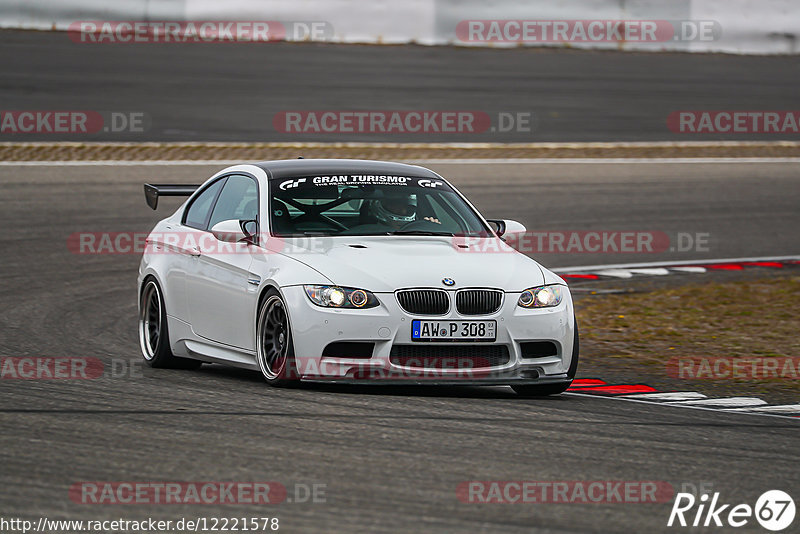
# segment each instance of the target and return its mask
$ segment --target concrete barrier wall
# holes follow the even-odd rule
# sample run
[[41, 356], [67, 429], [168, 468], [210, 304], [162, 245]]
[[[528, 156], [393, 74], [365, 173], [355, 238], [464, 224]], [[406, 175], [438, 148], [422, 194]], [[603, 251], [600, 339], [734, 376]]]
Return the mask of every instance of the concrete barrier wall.
[[[235, 20], [327, 22], [323, 40], [350, 43], [416, 43], [434, 45], [495, 46], [556, 46], [655, 51], [721, 52], [751, 54], [795, 54], [800, 52], [800, 1], [796, 0], [293, 0], [116, 0], [0, 0], [0, 27], [66, 30], [72, 22], [83, 20], [134, 20], [138, 21]], [[578, 39], [562, 44], [529, 39], [524, 42], [468, 41], [456, 30], [463, 21], [499, 20], [519, 21], [630, 20], [665, 21], [678, 28], [683, 21], [705, 22], [715, 28], [712, 39], [671, 39], [654, 42], [628, 41], [598, 42]], [[691, 33], [691, 22], [686, 32]]]
[[[727, 52], [763, 54], [800, 54], [800, 1], [796, 0], [692, 0], [692, 17], [699, 20], [718, 20], [723, 28], [722, 38], [714, 44], [713, 49]], [[693, 51], [703, 51], [703, 47], [698, 47]]]

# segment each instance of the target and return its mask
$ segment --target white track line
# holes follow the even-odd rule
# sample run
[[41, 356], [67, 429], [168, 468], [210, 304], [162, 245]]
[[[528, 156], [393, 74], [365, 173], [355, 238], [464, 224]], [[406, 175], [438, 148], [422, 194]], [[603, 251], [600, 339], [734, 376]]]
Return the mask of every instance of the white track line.
[[753, 397], [728, 397], [724, 398], [712, 398], [676, 401], [669, 403], [675, 405], [714, 406], [730, 408], [737, 408], [761, 406], [767, 405], [766, 401]]
[[579, 293], [602, 294], [615, 294], [626, 293], [630, 290], [622, 289], [596, 289], [589, 287], [576, 287], [571, 287], [571, 293]]
[[551, 269], [553, 271], [559, 273], [575, 273], [589, 271], [595, 271], [613, 269], [631, 269], [657, 267], [665, 267], [669, 268], [685, 266], [690, 266], [699, 264], [706, 265], [730, 263], [753, 262], [786, 261], [796, 261], [800, 260], [800, 255], [788, 256], [753, 257], [741, 258], [707, 259], [702, 259], [682, 261], [667, 261], [636, 263], [622, 264], [614, 264], [583, 266], [562, 267]]
[[698, 392], [667, 392], [665, 393], [647, 393], [626, 395], [622, 395], [621, 397], [628, 398], [642, 398], [650, 400], [660, 401], [694, 400], [707, 398], [707, 396]]
[[[394, 160], [402, 162], [420, 164], [464, 164], [473, 165], [518, 164], [705, 164], [721, 164], [744, 163], [762, 164], [783, 163], [800, 163], [800, 158], [788, 157], [777, 157], [747, 158], [740, 158], [501, 158], [403, 159]], [[0, 161], [0, 166], [187, 166], [218, 165], [225, 166], [246, 163], [255, 163], [262, 160], [245, 161], [241, 160], [158, 160], [140, 161], [118, 160], [98, 160], [26, 161]]]
[[102, 160], [92, 161], [68, 160], [66, 161], [0, 161], [0, 166], [41, 166], [45, 167], [54, 166], [71, 166], [69, 167], [82, 166], [200, 166], [202, 165], [227, 166], [245, 163], [241, 160], [161, 160], [139, 161], [115, 160]]
[[631, 268], [627, 270], [634, 274], [652, 275], [659, 276], [664, 276], [670, 274], [668, 269], [664, 268]]
[[719, 164], [742, 163], [764, 164], [769, 163], [800, 163], [800, 157], [777, 157], [773, 158], [765, 157], [709, 157], [687, 158], [671, 158], [663, 157], [661, 158], [490, 158], [482, 159], [478, 158], [428, 159], [399, 160], [423, 164], [549, 164], [646, 164], [650, 163], [661, 164]]
[[746, 411], [750, 411], [772, 413], [795, 413], [800, 414], [800, 404], [794, 404], [792, 405], [776, 405], [742, 408], [736, 408], [726, 409], [725, 411], [737, 412]]
[[787, 415], [749, 410], [735, 411], [694, 405], [668, 402], [662, 402], [647, 400], [625, 396], [606, 396], [569, 392], [561, 394], [567, 396], [573, 396], [586, 398], [603, 399], [615, 401], [639, 403], [657, 406], [662, 406], [685, 409], [701, 410], [719, 413], [722, 412], [751, 415], [762, 417], [771, 417], [796, 421], [800, 421], [800, 418]]
[[367, 141], [349, 142], [340, 142], [320, 141], [316, 142], [296, 141], [239, 142], [219, 141], [134, 141], [130, 142], [120, 141], [33, 141], [27, 142], [15, 141], [0, 142], [0, 146], [43, 147], [71, 147], [82, 146], [101, 147], [105, 146], [122, 147], [225, 147], [287, 148], [291, 149], [304, 148], [415, 148], [433, 147], [444, 149], [460, 148], [471, 149], [504, 148], [601, 148], [648, 147], [688, 148], [705, 147], [717, 148], [732, 147], [736, 148], [747, 147], [767, 148], [772, 147], [800, 147], [800, 141], [781, 140], [777, 141], [761, 140], [728, 141], [716, 140], [700, 141], [692, 140], [680, 141], [595, 141], [573, 142], [413, 142], [371, 142]]
[[633, 276], [632, 272], [628, 270], [622, 269], [606, 269], [608, 270], [599, 271], [593, 274], [605, 276], [627, 279], [628, 278], [632, 278]]

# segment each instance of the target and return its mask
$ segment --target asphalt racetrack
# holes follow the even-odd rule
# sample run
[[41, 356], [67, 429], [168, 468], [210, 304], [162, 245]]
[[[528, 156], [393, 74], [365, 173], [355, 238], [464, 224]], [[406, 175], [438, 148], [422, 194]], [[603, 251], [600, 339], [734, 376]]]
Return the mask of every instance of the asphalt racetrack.
[[[66, 32], [0, 31], [0, 91], [4, 110], [75, 110], [145, 114], [143, 131], [100, 132], [90, 135], [3, 132], [0, 141], [63, 140], [146, 141], [274, 141], [529, 142], [796, 139], [797, 131], [780, 134], [676, 134], [667, 127], [667, 116], [676, 111], [733, 111], [796, 110], [800, 73], [796, 56], [740, 56], [712, 54], [598, 52], [560, 49], [525, 48], [496, 50], [447, 47], [334, 45], [314, 43], [92, 44], [72, 42]], [[495, 129], [477, 133], [376, 133], [284, 131], [273, 122], [283, 111], [470, 111], [486, 113]], [[500, 122], [499, 113], [525, 113], [529, 121], [519, 129]]]
[[[103, 360], [107, 373], [96, 380], [0, 380], [0, 510], [30, 519], [178, 519], [182, 517], [278, 517], [284, 532], [675, 532], [666, 526], [672, 500], [655, 504], [478, 504], [459, 501], [456, 491], [461, 483], [474, 480], [571, 480], [666, 481], [678, 492], [687, 485], [712, 487], [728, 503], [750, 503], [769, 488], [797, 493], [797, 420], [568, 395], [554, 398], [520, 399], [508, 388], [385, 388], [316, 386], [284, 391], [267, 387], [259, 374], [209, 364], [196, 371], [152, 370], [141, 366], [136, 334], [136, 255], [76, 255], [67, 248], [67, 238], [75, 232], [147, 231], [179, 202], [166, 198], [156, 213], [145, 206], [142, 182], [200, 182], [221, 167], [209, 166], [0, 166], [0, 211], [2, 263], [0, 290], [0, 356], [86, 356]], [[605, 164], [430, 165], [453, 181], [488, 216], [520, 219], [530, 228], [553, 230], [645, 230], [710, 234], [709, 250], [639, 254], [534, 254], [547, 266], [791, 254], [798, 253], [798, 164]], [[289, 501], [270, 507], [239, 505], [80, 505], [69, 498], [69, 487], [84, 481], [277, 481], [289, 488]], [[295, 490], [322, 483], [325, 494], [315, 502], [297, 502]], [[742, 531], [763, 531], [753, 519]]]

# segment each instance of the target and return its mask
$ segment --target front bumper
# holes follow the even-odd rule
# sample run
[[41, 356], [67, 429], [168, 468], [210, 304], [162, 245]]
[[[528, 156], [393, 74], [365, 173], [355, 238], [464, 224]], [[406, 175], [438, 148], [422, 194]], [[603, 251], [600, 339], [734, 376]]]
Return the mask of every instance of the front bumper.
[[[505, 293], [500, 311], [486, 316], [461, 316], [453, 309], [446, 316], [430, 317], [411, 315], [401, 309], [393, 293], [376, 293], [381, 305], [375, 308], [358, 310], [324, 308], [313, 305], [300, 285], [281, 288], [289, 312], [298, 372], [300, 380], [318, 382], [403, 384], [408, 385], [455, 385], [568, 384], [572, 380], [567, 375], [572, 356], [575, 325], [571, 297], [566, 287], [563, 302], [554, 308], [526, 309], [516, 305], [520, 293]], [[509, 361], [501, 365], [471, 369], [405, 367], [389, 361], [393, 345], [409, 345], [413, 346], [504, 345], [508, 351]], [[453, 320], [495, 320], [497, 325], [497, 337], [493, 343], [421, 342], [411, 340], [411, 322], [415, 319]], [[371, 358], [346, 358], [322, 356], [325, 347], [332, 342], [365, 342], [374, 344]], [[555, 355], [535, 358], [523, 358], [520, 344], [532, 341], [551, 341], [557, 348]]]

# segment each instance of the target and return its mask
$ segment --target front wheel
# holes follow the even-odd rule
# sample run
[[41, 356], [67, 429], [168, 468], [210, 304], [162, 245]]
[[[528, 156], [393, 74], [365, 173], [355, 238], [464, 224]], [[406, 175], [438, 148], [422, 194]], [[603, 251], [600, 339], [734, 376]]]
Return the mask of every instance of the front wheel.
[[288, 387], [297, 385], [299, 378], [295, 364], [294, 351], [288, 314], [284, 301], [276, 290], [269, 289], [259, 307], [256, 334], [257, 361], [267, 383], [276, 387]]
[[154, 279], [150, 278], [146, 282], [141, 292], [141, 298], [139, 308], [139, 337], [141, 353], [146, 364], [151, 367], [161, 368], [196, 369], [202, 365], [201, 361], [176, 357], [171, 353], [167, 323], [167, 316], [159, 285]]
[[[565, 384], [528, 385], [512, 385], [513, 390], [520, 396], [527, 397], [556, 395], [562, 393], [568, 389], [570, 383]], [[573, 346], [572, 356], [570, 366], [567, 372], [568, 378], [572, 379], [576, 376], [579, 356], [579, 338], [577, 322], [575, 324]]]

